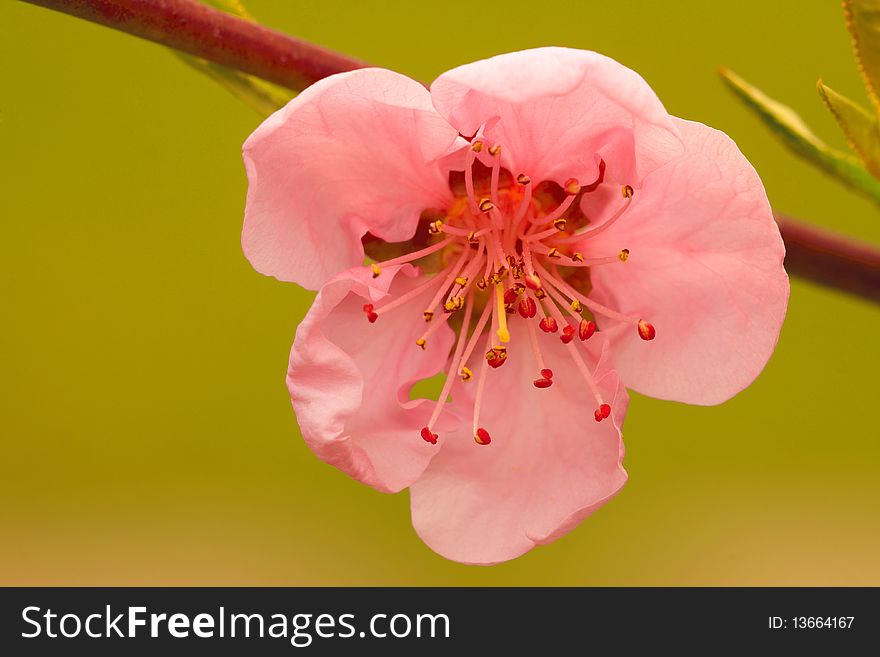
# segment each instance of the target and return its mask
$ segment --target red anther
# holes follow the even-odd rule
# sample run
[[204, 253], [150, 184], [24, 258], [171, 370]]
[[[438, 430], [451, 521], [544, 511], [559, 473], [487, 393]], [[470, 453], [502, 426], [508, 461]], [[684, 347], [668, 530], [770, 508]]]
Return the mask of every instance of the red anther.
[[375, 323], [379, 316], [374, 310], [374, 305], [369, 303], [363, 305], [363, 310], [366, 315], [369, 322], [371, 323]]
[[566, 325], [562, 331], [562, 335], [560, 335], [560, 339], [564, 344], [568, 344], [573, 340], [575, 333], [574, 327], [570, 325]]
[[480, 445], [487, 445], [491, 443], [491, 438], [489, 434], [483, 427], [477, 429], [474, 438], [476, 443]]
[[517, 292], [514, 288], [509, 288], [505, 293], [503, 299], [505, 304], [511, 304], [515, 303], [519, 296]]
[[603, 403], [594, 413], [594, 417], [596, 422], [600, 422], [605, 419], [609, 417], [611, 413], [611, 409], [610, 405]]
[[556, 321], [553, 317], [546, 316], [540, 320], [539, 324], [539, 328], [543, 331], [547, 333], [555, 333], [558, 329], [558, 325]]
[[437, 444], [438, 434], [431, 432], [427, 426], [422, 428], [420, 436], [427, 442], [433, 444]]
[[533, 385], [537, 388], [542, 389], [549, 388], [553, 383], [551, 379], [547, 378], [542, 378], [533, 380]]
[[653, 340], [656, 335], [656, 330], [652, 324], [644, 320], [640, 319], [638, 323], [638, 331], [639, 335], [643, 340], [648, 341]]
[[494, 369], [500, 367], [506, 362], [506, 358], [492, 358], [487, 360], [488, 365]]
[[578, 194], [581, 188], [577, 179], [573, 178], [569, 178], [564, 183], [563, 187], [568, 194], [573, 195]]
[[594, 321], [585, 319], [580, 322], [578, 329], [578, 334], [581, 341], [585, 341], [589, 339], [595, 333], [597, 326]]
[[538, 290], [542, 287], [540, 279], [535, 275], [526, 275], [524, 278], [525, 284], [529, 289], [534, 290]]
[[373, 312], [374, 308], [373, 304], [368, 303], [363, 305], [363, 311], [368, 314], [368, 313]]
[[548, 368], [545, 368], [540, 371], [542, 377], [546, 379], [551, 379], [553, 378], [553, 374], [552, 370]]
[[537, 313], [537, 306], [534, 300], [530, 297], [521, 299], [518, 305], [518, 309], [519, 313], [523, 318], [527, 319], [535, 317]]

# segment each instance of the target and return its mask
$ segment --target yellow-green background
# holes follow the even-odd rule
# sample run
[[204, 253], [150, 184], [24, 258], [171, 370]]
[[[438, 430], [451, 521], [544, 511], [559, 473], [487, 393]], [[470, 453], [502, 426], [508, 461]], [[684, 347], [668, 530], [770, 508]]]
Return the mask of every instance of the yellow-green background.
[[[527, 585], [880, 584], [880, 432], [877, 420], [879, 307], [795, 279], [787, 321], [775, 356], [753, 387], [721, 407], [696, 408], [634, 396], [626, 426], [628, 484], [620, 495], [568, 536], [510, 563], [484, 569], [446, 562], [423, 545], [410, 527], [407, 494], [381, 495], [318, 461], [300, 440], [284, 384], [288, 348], [312, 294], [255, 273], [240, 253], [239, 236], [246, 185], [239, 146], [259, 121], [252, 111], [156, 45], [33, 6], [7, 2], [0, 7], [0, 120], [2, 236], [0, 243], [0, 584]], [[844, 144], [813, 89], [819, 75], [841, 92], [863, 99], [839, 5], [831, 1], [645, 2], [367, 2], [250, 0], [251, 11], [269, 25], [427, 81], [454, 65], [498, 53], [550, 43], [598, 50], [641, 72], [674, 114], [708, 123], [731, 134], [762, 175], [776, 209], [880, 243], [880, 211], [787, 154], [722, 88], [715, 69], [723, 64], [797, 108], [817, 131], [839, 147]]]

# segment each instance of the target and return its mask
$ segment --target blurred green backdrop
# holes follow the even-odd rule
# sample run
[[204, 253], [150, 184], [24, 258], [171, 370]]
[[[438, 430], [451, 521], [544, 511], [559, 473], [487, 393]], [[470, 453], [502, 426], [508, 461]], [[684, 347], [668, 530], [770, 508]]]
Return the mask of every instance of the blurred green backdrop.
[[[0, 8], [2, 196], [0, 439], [0, 584], [506, 585], [880, 585], [880, 430], [876, 427], [879, 308], [796, 280], [781, 342], [766, 371], [750, 389], [720, 408], [694, 408], [635, 396], [625, 430], [630, 481], [620, 496], [563, 539], [504, 565], [483, 569], [446, 562], [423, 545], [410, 527], [407, 493], [387, 497], [357, 483], [315, 459], [299, 438], [284, 383], [288, 349], [312, 295], [255, 273], [240, 253], [239, 236], [246, 185], [239, 146], [259, 121], [253, 112], [158, 46], [34, 6], [6, 2]], [[844, 142], [813, 89], [817, 76], [852, 98], [864, 99], [839, 6], [834, 1], [647, 2], [370, 2], [249, 0], [253, 14], [272, 26], [427, 81], [451, 66], [506, 51], [551, 44], [596, 49], [641, 72], [674, 114], [711, 124], [731, 134], [760, 172], [777, 210], [880, 243], [880, 211], [788, 155], [722, 87], [715, 69], [724, 64], [800, 111], [819, 133], [841, 148]]]

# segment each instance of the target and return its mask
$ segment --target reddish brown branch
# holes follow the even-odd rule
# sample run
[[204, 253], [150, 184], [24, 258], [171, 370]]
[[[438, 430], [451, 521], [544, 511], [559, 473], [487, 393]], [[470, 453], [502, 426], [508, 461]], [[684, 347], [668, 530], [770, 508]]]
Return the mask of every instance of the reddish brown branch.
[[[365, 66], [362, 62], [208, 7], [193, 0], [24, 0], [111, 27], [262, 78], [296, 90], [332, 74]], [[787, 250], [785, 265], [789, 273], [880, 303], [880, 249], [776, 214]]]
[[776, 213], [776, 219], [786, 246], [785, 266], [789, 274], [797, 276], [880, 303], [880, 249], [815, 227]]
[[242, 71], [298, 91], [331, 74], [366, 66], [365, 63], [212, 8], [193, 0], [23, 0], [30, 3], [50, 8], [150, 40], [228, 67]]

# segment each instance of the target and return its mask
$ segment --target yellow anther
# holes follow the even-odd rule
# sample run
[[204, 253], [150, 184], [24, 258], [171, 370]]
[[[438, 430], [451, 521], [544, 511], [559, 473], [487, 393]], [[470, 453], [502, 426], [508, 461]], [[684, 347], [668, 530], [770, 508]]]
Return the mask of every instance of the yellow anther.
[[473, 375], [471, 370], [467, 366], [463, 366], [460, 371], [460, 377], [462, 381], [469, 381]]
[[421, 338], [416, 341], [416, 345], [422, 349], [423, 350], [427, 349], [426, 348], [426, 340], [423, 338]]
[[450, 299], [445, 302], [444, 307], [447, 312], [454, 312], [460, 310], [463, 306], [463, 297], [457, 296]]
[[424, 321], [429, 322], [433, 319], [434, 315], [434, 311], [432, 311], [427, 310], [423, 312]]
[[620, 260], [620, 261], [625, 262], [628, 260], [630, 253], [631, 252], [627, 249], [623, 249], [619, 252], [618, 256]]
[[487, 281], [484, 279], [479, 279], [475, 284], [477, 288], [481, 290], [485, 290], [487, 286]]
[[510, 339], [510, 334], [507, 325], [507, 319], [504, 301], [504, 291], [503, 286], [500, 282], [496, 284], [497, 319], [498, 323], [497, 336], [502, 343], [507, 343]]
[[584, 260], [584, 255], [579, 252], [574, 252], [570, 257], [572, 261], [579, 262], [583, 262]]
[[483, 142], [479, 140], [476, 141], [472, 143], [471, 149], [476, 153], [480, 152], [482, 150], [483, 146]]
[[546, 296], [546, 292], [542, 289], [544, 288], [539, 288], [533, 292], [534, 296], [538, 299], [540, 300], [545, 298]]
[[633, 188], [629, 185], [626, 185], [622, 187], [622, 194], [624, 198], [630, 198], [633, 196], [634, 192]]
[[570, 178], [564, 182], [564, 188], [567, 194], [574, 195], [578, 194], [580, 190], [580, 186], [578, 180], [574, 178]]
[[375, 263], [371, 265], [372, 278], [377, 278], [381, 273], [381, 268], [379, 265]]
[[480, 202], [479, 207], [480, 211], [486, 213], [491, 211], [495, 207], [490, 199], [484, 199]]
[[472, 244], [477, 244], [478, 242], [475, 231], [470, 231], [468, 235], [467, 236], [467, 241]]
[[559, 255], [558, 250], [556, 247], [552, 247], [549, 251], [547, 255], [550, 258], [560, 258], [561, 256]]
[[553, 222], [556, 229], [561, 231], [565, 230], [566, 226], [566, 222], [567, 223], [565, 218], [558, 218]]
[[459, 286], [463, 287], [467, 284], [469, 279], [466, 277], [460, 276], [456, 278], [455, 277], [454, 282]]
[[434, 235], [439, 234], [442, 230], [443, 226], [443, 222], [441, 220], [437, 220], [429, 224], [428, 233]]
[[570, 306], [572, 310], [578, 313], [580, 313], [583, 309], [581, 304], [578, 299], [573, 299], [571, 302]]
[[489, 153], [493, 156], [497, 156], [501, 151], [501, 146], [498, 144], [496, 144], [489, 148]]
[[529, 177], [527, 175], [523, 174], [519, 174], [517, 177], [517, 183], [524, 186], [529, 184], [531, 181]]

